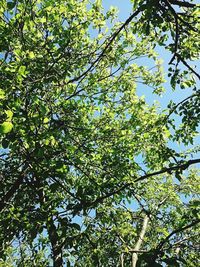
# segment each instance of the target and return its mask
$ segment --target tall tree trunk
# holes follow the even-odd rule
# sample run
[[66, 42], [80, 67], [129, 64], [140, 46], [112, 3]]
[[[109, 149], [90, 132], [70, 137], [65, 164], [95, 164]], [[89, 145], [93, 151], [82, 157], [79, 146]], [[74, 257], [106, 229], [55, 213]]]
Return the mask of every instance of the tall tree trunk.
[[[63, 267], [62, 248], [62, 246], [59, 241], [60, 240], [59, 236], [57, 232], [57, 229], [55, 225], [53, 220], [53, 216], [50, 216], [46, 218], [46, 226], [48, 234], [52, 249], [53, 263], [53, 267]], [[35, 172], [35, 182], [36, 190], [37, 190], [41, 206], [43, 206], [48, 199], [47, 195], [46, 197], [43, 191], [43, 186], [40, 179], [38, 177]], [[49, 215], [50, 213], [50, 209], [48, 213]]]
[[[141, 231], [139, 235], [139, 238], [134, 248], [134, 251], [136, 251], [140, 250], [140, 248], [142, 244], [144, 237], [145, 234], [147, 229], [149, 218], [147, 215], [144, 218], [142, 227]], [[137, 262], [138, 258], [138, 257], [137, 253], [133, 253], [132, 256], [132, 267], [136, 267]]]
[[57, 229], [54, 223], [52, 217], [47, 223], [47, 229], [48, 233], [52, 248], [53, 260], [53, 267], [62, 267], [63, 265], [62, 251], [62, 247], [60, 243], [59, 242], [59, 237], [57, 233]]

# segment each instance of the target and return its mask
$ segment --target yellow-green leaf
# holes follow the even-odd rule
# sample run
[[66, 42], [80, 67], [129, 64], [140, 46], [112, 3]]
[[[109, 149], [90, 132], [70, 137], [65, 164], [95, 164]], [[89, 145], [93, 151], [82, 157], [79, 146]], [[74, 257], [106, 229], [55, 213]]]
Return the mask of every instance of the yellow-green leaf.
[[13, 126], [14, 125], [10, 122], [6, 122], [8, 121], [4, 122], [0, 125], [0, 133], [4, 133], [4, 134], [8, 133], [12, 130]]
[[6, 110], [5, 112], [7, 116], [7, 121], [11, 121], [11, 120], [13, 116], [13, 112], [10, 110]]
[[30, 59], [36, 58], [35, 57], [35, 55], [33, 51], [30, 51], [28, 55]]

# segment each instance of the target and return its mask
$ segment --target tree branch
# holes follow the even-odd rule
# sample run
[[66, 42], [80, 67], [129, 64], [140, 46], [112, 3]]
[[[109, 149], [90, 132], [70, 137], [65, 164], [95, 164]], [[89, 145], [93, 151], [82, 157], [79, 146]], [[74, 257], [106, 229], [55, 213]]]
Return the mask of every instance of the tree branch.
[[[139, 251], [143, 241], [147, 228], [148, 224], [149, 218], [146, 214], [143, 221], [143, 225], [141, 231], [139, 235], [139, 238], [136, 244], [134, 249], [132, 250], [135, 251]], [[137, 252], [133, 252], [132, 257], [132, 267], [136, 267], [137, 262], [138, 258]]]
[[137, 16], [143, 9], [146, 5], [142, 5], [125, 21], [122, 25], [112, 36], [110, 40], [104, 48], [98, 57], [91, 63], [90, 67], [79, 76], [75, 77], [72, 79], [68, 81], [68, 84], [79, 80], [87, 75], [92, 69], [101, 59], [112, 44], [121, 31], [133, 20], [133, 18]]
[[102, 202], [103, 200], [115, 195], [116, 194], [117, 194], [131, 186], [135, 183], [141, 181], [142, 181], [150, 177], [166, 173], [170, 173], [173, 171], [180, 170], [184, 170], [188, 168], [190, 166], [194, 164], [200, 163], [200, 159], [193, 159], [195, 160], [190, 160], [182, 164], [178, 164], [174, 166], [167, 168], [162, 169], [162, 170], [150, 173], [143, 176], [141, 176], [135, 179], [132, 183], [128, 183], [115, 190], [104, 195], [89, 203], [90, 202], [85, 203], [87, 207], [91, 207], [97, 204]]
[[4, 209], [7, 204], [7, 203], [14, 195], [22, 184], [25, 177], [25, 174], [28, 168], [28, 166], [26, 166], [24, 170], [19, 176], [13, 184], [12, 186], [5, 195], [1, 198], [0, 203], [0, 212]]
[[195, 160], [190, 160], [182, 164], [178, 164], [174, 166], [167, 168], [165, 168], [159, 171], [147, 174], [136, 179], [133, 181], [136, 182], [141, 181], [146, 179], [147, 178], [151, 177], [165, 173], [171, 173], [173, 171], [180, 170], [184, 170], [186, 169], [191, 165], [195, 164], [200, 163], [200, 159], [193, 159]]
[[181, 57], [182, 56], [176, 53], [176, 57], [188, 68], [191, 72], [197, 76], [200, 81], [200, 76], [186, 61]]
[[169, 2], [173, 5], [178, 5], [180, 7], [185, 7], [192, 8], [196, 7], [196, 4], [191, 3], [187, 2], [185, 2], [174, 0], [169, 0]]
[[198, 224], [199, 222], [200, 224], [200, 219], [198, 219], [194, 221], [188, 225], [185, 226], [181, 228], [177, 229], [173, 231], [162, 241], [161, 241], [159, 245], [158, 245], [156, 250], [159, 251], [161, 251], [162, 248], [167, 241], [175, 234], [179, 233], [188, 229]]
[[175, 110], [181, 105], [188, 100], [193, 98], [194, 97], [199, 96], [200, 95], [200, 91], [195, 92], [197, 93], [191, 95], [184, 99], [173, 107], [169, 112], [170, 113], [166, 116], [164, 121], [166, 122], [172, 114], [172, 112], [173, 114]]

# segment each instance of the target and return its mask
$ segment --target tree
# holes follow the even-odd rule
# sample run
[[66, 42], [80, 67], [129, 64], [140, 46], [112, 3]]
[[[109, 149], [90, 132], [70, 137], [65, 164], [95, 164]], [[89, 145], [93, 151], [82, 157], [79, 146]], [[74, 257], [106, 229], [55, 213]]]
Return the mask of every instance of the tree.
[[[0, 212], [1, 219], [0, 232], [2, 266], [83, 266], [164, 266], [196, 266], [198, 258], [197, 245], [199, 216], [198, 211], [198, 169], [193, 166], [200, 162], [198, 156], [199, 148], [192, 148], [184, 153], [171, 148], [169, 142], [181, 142], [185, 145], [193, 143], [199, 124], [199, 91], [196, 79], [200, 78], [196, 69], [191, 65], [191, 61], [198, 59], [198, 36], [199, 16], [198, 5], [190, 2], [174, 1], [143, 1], [133, 2], [133, 14], [123, 23], [118, 23], [115, 7], [105, 12], [100, 1], [46, 0], [8, 1], [2, 0], [0, 9], [1, 49], [0, 69], [1, 131]], [[141, 86], [152, 88], [155, 95], [164, 93], [164, 76], [160, 61], [154, 49], [159, 44], [171, 52], [169, 75], [173, 90], [177, 87], [194, 89], [192, 94], [178, 103], [170, 102], [167, 110], [161, 111], [156, 104], [148, 105], [143, 97], [137, 96], [137, 89]], [[146, 57], [151, 65], [144, 66], [140, 64], [140, 57]], [[174, 114], [181, 118], [182, 124], [178, 125]]]

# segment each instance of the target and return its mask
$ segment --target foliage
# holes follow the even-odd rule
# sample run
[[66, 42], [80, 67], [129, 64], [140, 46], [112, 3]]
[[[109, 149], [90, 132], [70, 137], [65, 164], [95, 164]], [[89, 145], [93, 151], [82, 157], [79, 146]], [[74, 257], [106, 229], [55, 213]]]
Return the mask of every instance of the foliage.
[[[198, 262], [198, 246], [199, 200], [198, 169], [190, 167], [200, 162], [198, 158], [199, 148], [194, 148], [182, 153], [169, 144], [181, 142], [186, 146], [193, 143], [198, 130], [200, 117], [199, 108], [199, 91], [196, 79], [200, 78], [190, 61], [198, 59], [198, 38], [199, 16], [198, 5], [188, 2], [174, 1], [133, 1], [133, 13], [125, 22], [118, 22], [116, 9], [112, 7], [105, 12], [101, 1], [47, 0], [8, 1], [1, 0], [0, 11], [0, 108], [0, 139], [1, 145], [0, 170], [0, 266], [99, 266], [133, 266], [195, 266]], [[147, 88], [157, 95], [164, 94], [165, 79], [160, 59], [155, 50], [157, 46], [162, 46], [171, 52], [169, 75], [173, 90], [190, 88], [193, 93], [178, 103], [170, 102], [166, 111], [162, 110], [157, 103], [149, 105], [144, 97], [137, 94], [139, 88]], [[142, 57], [147, 61], [146, 67], [142, 63]], [[178, 126], [177, 117], [182, 123]]]

